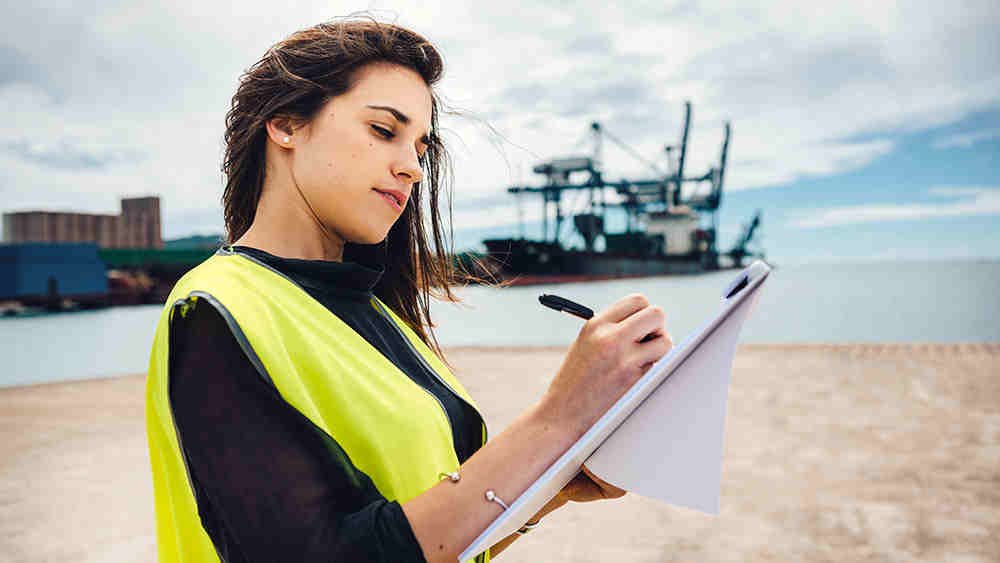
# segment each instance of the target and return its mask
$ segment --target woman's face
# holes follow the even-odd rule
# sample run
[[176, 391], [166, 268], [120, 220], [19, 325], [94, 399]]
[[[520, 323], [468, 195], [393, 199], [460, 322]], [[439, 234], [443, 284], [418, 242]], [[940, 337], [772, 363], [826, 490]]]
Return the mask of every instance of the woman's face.
[[412, 185], [422, 179], [422, 173], [418, 159], [426, 150], [431, 120], [432, 102], [430, 90], [418, 73], [408, 68], [385, 63], [375, 63], [358, 70], [354, 87], [346, 93], [330, 100], [318, 111], [313, 120], [290, 136], [290, 169], [292, 177], [322, 224], [345, 242], [370, 244], [382, 241], [409, 201]]

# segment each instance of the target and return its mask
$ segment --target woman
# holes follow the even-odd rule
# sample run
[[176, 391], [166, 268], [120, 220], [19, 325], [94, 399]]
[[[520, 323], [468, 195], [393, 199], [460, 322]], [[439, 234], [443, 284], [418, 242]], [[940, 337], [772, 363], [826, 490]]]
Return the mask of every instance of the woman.
[[[626, 297], [586, 323], [545, 395], [498, 436], [486, 443], [486, 428], [473, 402], [445, 364], [431, 332], [428, 305], [432, 287], [451, 297], [448, 285], [456, 279], [442, 241], [438, 193], [446, 156], [438, 134], [438, 102], [432, 88], [443, 70], [439, 54], [423, 37], [400, 27], [368, 21], [337, 21], [300, 31], [275, 46], [243, 76], [227, 117], [224, 204], [229, 243], [177, 282], [160, 319], [151, 357], [147, 388], [147, 425], [156, 502], [159, 561], [452, 561], [505, 509], [484, 492], [511, 503], [610, 407], [671, 346], [662, 311], [639, 296]], [[565, 502], [619, 497], [625, 493], [583, 471], [519, 531], [476, 558], [487, 561]]]

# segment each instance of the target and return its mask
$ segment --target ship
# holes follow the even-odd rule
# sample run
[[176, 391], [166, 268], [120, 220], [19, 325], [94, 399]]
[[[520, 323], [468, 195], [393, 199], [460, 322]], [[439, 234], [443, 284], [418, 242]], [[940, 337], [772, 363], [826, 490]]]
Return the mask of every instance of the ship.
[[[726, 121], [718, 164], [701, 175], [685, 176], [691, 118], [691, 104], [685, 103], [683, 127], [679, 143], [665, 146], [667, 170], [644, 158], [597, 122], [591, 123], [589, 130], [593, 145], [592, 154], [559, 157], [538, 164], [531, 170], [545, 178], [544, 186], [509, 186], [506, 191], [517, 198], [519, 210], [524, 197], [540, 197], [542, 205], [542, 238], [491, 238], [483, 241], [492, 273], [509, 285], [522, 285], [681, 274], [694, 274], [728, 268], [742, 268], [745, 259], [765, 257], [762, 249], [751, 250], [760, 233], [761, 213], [759, 209], [743, 227], [739, 237], [728, 251], [719, 251], [717, 244], [718, 212], [721, 204], [727, 157], [732, 128]], [[645, 179], [608, 181], [601, 170], [601, 153], [605, 140], [609, 140], [650, 167], [655, 175]], [[570, 191], [586, 192], [585, 208], [568, 212], [564, 210], [563, 195]], [[610, 232], [605, 228], [608, 210], [625, 210], [625, 229], [619, 232]], [[567, 218], [572, 219], [577, 245], [566, 244]], [[686, 198], [682, 198], [682, 184], [697, 184]], [[519, 219], [519, 232], [524, 233], [523, 221]]]

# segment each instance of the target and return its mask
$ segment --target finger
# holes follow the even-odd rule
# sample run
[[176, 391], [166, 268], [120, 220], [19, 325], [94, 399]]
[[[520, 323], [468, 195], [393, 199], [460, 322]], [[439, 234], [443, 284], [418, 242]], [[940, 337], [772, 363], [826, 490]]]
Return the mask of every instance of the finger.
[[594, 496], [600, 493], [596, 490], [599, 489], [598, 485], [591, 480], [584, 471], [579, 471], [567, 485], [561, 491], [568, 500], [573, 500], [578, 501], [586, 497]]
[[584, 463], [581, 467], [581, 472], [585, 474], [589, 478], [596, 484], [603, 488], [610, 488], [612, 489], [617, 488], [612, 485], [602, 480], [589, 470]]
[[583, 471], [580, 471], [563, 487], [562, 491], [567, 494], [573, 494], [575, 493], [588, 484], [588, 477]]
[[573, 479], [560, 493], [566, 501], [581, 502], [589, 502], [597, 500], [601, 500], [605, 498], [601, 488], [581, 471]]
[[632, 294], [618, 301], [603, 311], [597, 316], [599, 320], [605, 321], [613, 323], [618, 323], [648, 306], [648, 301], [643, 295], [637, 294]]
[[604, 481], [597, 477], [585, 466], [582, 466], [582, 470], [595, 484], [601, 488], [605, 496], [612, 498], [618, 498], [624, 495], [627, 491]]
[[633, 342], [638, 342], [649, 334], [653, 334], [657, 336], [665, 333], [665, 313], [659, 306], [649, 306], [634, 314], [621, 322], [623, 332]]
[[646, 343], [641, 344], [635, 362], [641, 366], [641, 372], [644, 373], [655, 363], [669, 352], [673, 346], [672, 339], [667, 332]]

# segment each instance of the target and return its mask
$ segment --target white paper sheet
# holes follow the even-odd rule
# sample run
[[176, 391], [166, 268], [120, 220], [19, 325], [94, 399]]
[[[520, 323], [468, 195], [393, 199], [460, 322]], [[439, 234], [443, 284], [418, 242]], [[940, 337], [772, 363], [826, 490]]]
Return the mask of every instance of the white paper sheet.
[[[758, 300], [760, 288], [772, 269], [764, 262], [756, 261], [738, 274], [724, 290], [721, 308], [696, 331], [662, 358], [600, 419], [493, 522], [459, 557], [459, 561], [467, 560], [514, 532], [539, 510], [574, 477], [584, 463], [600, 478], [630, 492], [714, 514], [718, 513], [726, 403], [732, 361], [740, 330]], [[725, 297], [742, 284], [746, 286], [730, 297]]]
[[758, 294], [741, 303], [723, 323], [643, 402], [585, 462], [589, 470], [601, 479], [629, 492], [718, 515], [727, 398], [732, 361], [740, 329]]

